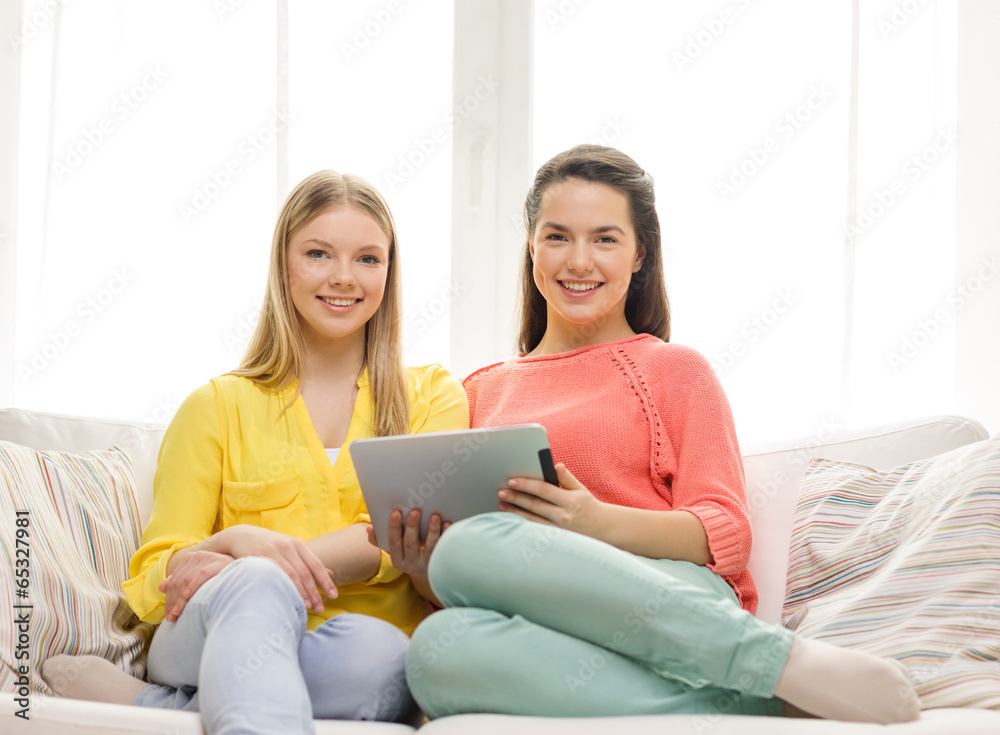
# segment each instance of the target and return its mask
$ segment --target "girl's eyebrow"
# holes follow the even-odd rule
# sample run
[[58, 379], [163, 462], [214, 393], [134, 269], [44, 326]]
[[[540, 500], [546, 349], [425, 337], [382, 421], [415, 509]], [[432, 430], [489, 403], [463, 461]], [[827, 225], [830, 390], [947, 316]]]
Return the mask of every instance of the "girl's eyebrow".
[[[602, 225], [591, 230], [589, 234], [599, 234], [607, 232], [615, 231], [624, 236], [625, 234], [624, 230], [620, 227], [616, 225]], [[550, 222], [546, 222], [541, 225], [542, 228], [547, 228], [554, 229], [559, 231], [568, 232], [569, 228], [561, 224]]]
[[616, 225], [603, 225], [592, 230], [590, 234], [597, 234], [614, 231], [619, 233], [624, 236], [625, 234], [624, 230], [620, 227]]
[[[329, 248], [333, 248], [336, 246], [322, 238], [314, 237], [302, 241], [303, 244], [308, 243], [317, 243], [325, 246]], [[375, 250], [384, 251], [385, 247], [376, 243], [372, 243], [361, 246], [356, 250], [363, 251], [368, 251]]]

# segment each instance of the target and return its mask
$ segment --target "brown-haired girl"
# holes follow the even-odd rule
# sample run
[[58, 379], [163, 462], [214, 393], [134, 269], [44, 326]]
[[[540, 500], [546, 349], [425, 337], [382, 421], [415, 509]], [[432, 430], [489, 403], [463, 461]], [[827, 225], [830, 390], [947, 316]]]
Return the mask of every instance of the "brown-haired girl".
[[[651, 177], [630, 158], [614, 149], [584, 144], [556, 156], [539, 170], [525, 204], [527, 239], [522, 277], [521, 356], [477, 371], [465, 379], [473, 427], [539, 422], [547, 428], [560, 485], [516, 477], [497, 492], [500, 511], [461, 521], [447, 529], [430, 556], [425, 576], [443, 609], [418, 626], [408, 656], [408, 676], [415, 698], [430, 717], [477, 711], [556, 716], [591, 716], [675, 713], [782, 714], [784, 703], [814, 716], [888, 723], [916, 718], [917, 699], [901, 664], [805, 639], [752, 616], [758, 596], [746, 567], [752, 545], [741, 458], [728, 401], [708, 362], [694, 350], [669, 343], [669, 312], [662, 273], [661, 240]], [[409, 518], [402, 535], [413, 534]]]

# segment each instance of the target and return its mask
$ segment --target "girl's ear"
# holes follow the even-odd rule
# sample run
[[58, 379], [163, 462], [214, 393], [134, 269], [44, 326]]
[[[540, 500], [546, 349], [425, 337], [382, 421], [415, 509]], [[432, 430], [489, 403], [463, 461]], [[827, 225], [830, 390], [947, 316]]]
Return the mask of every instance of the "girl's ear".
[[535, 250], [534, 245], [530, 237], [528, 241], [528, 246], [529, 256], [533, 263], [535, 257]]
[[637, 251], [635, 260], [632, 271], [634, 273], [638, 272], [642, 267], [646, 254], [646, 246], [640, 243], [637, 246]]

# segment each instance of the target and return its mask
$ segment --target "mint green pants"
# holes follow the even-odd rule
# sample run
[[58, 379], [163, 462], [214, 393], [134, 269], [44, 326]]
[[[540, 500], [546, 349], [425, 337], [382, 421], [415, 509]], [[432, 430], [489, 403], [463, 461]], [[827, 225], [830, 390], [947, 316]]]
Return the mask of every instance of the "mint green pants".
[[480, 515], [450, 526], [431, 556], [430, 584], [446, 609], [432, 614], [416, 628], [407, 656], [407, 680], [415, 699], [428, 717], [475, 712], [552, 716], [603, 716], [676, 713], [781, 715], [781, 702], [772, 696], [788, 655], [792, 632], [759, 620], [740, 608], [734, 592], [722, 578], [705, 568], [686, 562], [642, 558], [586, 536], [527, 521], [511, 513]]

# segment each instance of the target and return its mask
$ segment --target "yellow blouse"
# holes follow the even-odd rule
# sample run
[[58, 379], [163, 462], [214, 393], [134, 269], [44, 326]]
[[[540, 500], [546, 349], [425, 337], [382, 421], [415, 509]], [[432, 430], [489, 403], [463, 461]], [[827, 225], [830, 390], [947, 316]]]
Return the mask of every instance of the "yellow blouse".
[[[154, 505], [139, 548], [130, 561], [130, 579], [122, 585], [130, 606], [142, 620], [157, 624], [164, 619], [165, 595], [158, 590], [172, 552], [198, 543], [217, 531], [238, 524], [253, 524], [307, 540], [358, 523], [371, 522], [348, 451], [341, 451], [332, 465], [315, 431], [301, 395], [284, 414], [280, 413], [295, 390], [294, 386], [279, 393], [265, 393], [247, 378], [224, 375], [195, 390], [181, 405], [164, 434], [154, 478]], [[324, 596], [325, 613], [309, 612], [309, 630], [343, 611], [379, 616], [410, 634], [422, 617], [422, 601], [407, 577], [392, 567], [388, 554], [383, 552], [379, 572], [366, 582], [338, 587], [339, 596], [332, 602]], [[468, 400], [460, 382], [437, 365], [409, 369], [411, 433], [453, 430], [469, 428]], [[355, 408], [343, 449], [354, 439], [371, 436], [371, 389], [366, 369], [359, 380]]]

